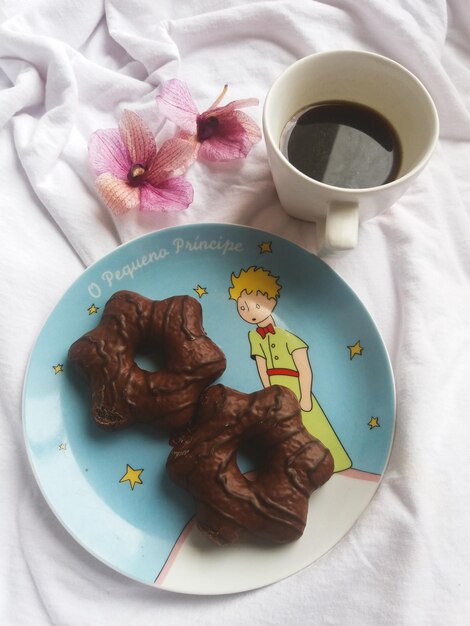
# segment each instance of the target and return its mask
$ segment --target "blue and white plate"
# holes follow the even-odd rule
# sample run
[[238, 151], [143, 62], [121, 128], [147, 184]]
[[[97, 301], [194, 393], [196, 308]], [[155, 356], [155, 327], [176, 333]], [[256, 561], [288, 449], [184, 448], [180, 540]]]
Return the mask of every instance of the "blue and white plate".
[[[28, 455], [39, 485], [52, 510], [72, 536], [94, 556], [130, 578], [168, 590], [198, 594], [216, 594], [238, 592], [276, 582], [315, 562], [341, 539], [365, 509], [377, 488], [388, 461], [394, 432], [395, 396], [391, 367], [383, 341], [368, 312], [349, 286], [321, 260], [283, 239], [261, 231], [239, 226], [208, 224], [173, 228], [149, 234], [123, 245], [87, 269], [66, 292], [46, 322], [33, 349], [24, 387], [24, 428]], [[231, 276], [251, 267], [262, 267], [277, 277], [282, 289], [274, 314], [276, 323], [306, 341], [313, 374], [313, 391], [353, 463], [350, 469], [337, 473], [311, 497], [306, 529], [299, 541], [283, 546], [272, 546], [252, 540], [220, 548], [201, 535], [193, 522], [194, 506], [191, 496], [169, 480], [164, 466], [169, 452], [168, 436], [149, 426], [135, 426], [119, 432], [104, 432], [91, 420], [89, 388], [83, 376], [67, 363], [68, 346], [98, 323], [106, 302], [113, 293], [124, 288], [158, 300], [183, 293], [197, 298], [202, 305], [205, 331], [226, 353], [228, 367], [218, 382], [248, 393], [262, 388], [255, 361], [251, 359], [248, 332], [251, 327], [238, 315], [235, 302], [229, 298]], [[151, 368], [142, 358], [140, 366]]]

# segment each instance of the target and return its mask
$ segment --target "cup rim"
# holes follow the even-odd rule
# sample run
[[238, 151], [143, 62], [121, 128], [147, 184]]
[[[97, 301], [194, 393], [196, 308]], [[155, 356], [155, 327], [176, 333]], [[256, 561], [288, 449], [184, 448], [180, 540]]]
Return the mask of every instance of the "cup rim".
[[[288, 169], [308, 182], [312, 182], [325, 190], [350, 194], [359, 195], [374, 192], [378, 190], [392, 188], [405, 182], [423, 169], [434, 152], [439, 135], [440, 128], [439, 119], [436, 106], [429, 92], [421, 81], [408, 69], [396, 61], [378, 53], [362, 50], [336, 49], [314, 53], [301, 58], [296, 61], [283, 70], [270, 87], [266, 96], [263, 108], [262, 120], [265, 143], [267, 139], [277, 155]], [[272, 137], [267, 119], [267, 111], [274, 87], [283, 79], [300, 65], [307, 64], [313, 57], [328, 56], [343, 56], [341, 55], [374, 57], [387, 64], [392, 65], [404, 72], [422, 91], [429, 105], [433, 120], [434, 131], [430, 139], [429, 147], [416, 165], [403, 175], [388, 183], [371, 187], [361, 188], [352, 188], [335, 186], [313, 179], [294, 167], [284, 155]]]

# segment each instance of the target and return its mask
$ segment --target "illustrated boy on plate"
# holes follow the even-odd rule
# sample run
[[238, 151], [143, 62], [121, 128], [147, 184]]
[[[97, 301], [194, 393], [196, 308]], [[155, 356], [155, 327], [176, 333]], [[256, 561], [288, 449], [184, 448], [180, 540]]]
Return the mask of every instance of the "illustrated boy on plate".
[[334, 459], [335, 473], [350, 468], [352, 462], [319, 404], [312, 392], [313, 375], [308, 356], [308, 346], [304, 341], [292, 333], [277, 326], [272, 314], [276, 306], [281, 288], [277, 277], [261, 267], [250, 267], [246, 270], [241, 269], [238, 277], [232, 272], [231, 281], [232, 285], [229, 289], [230, 299], [236, 300], [238, 313], [244, 321], [256, 326], [248, 335], [251, 347], [251, 357], [255, 360], [260, 378], [264, 387], [276, 384], [287, 387], [295, 393], [300, 404], [303, 424], [311, 435], [320, 440], [330, 451]]

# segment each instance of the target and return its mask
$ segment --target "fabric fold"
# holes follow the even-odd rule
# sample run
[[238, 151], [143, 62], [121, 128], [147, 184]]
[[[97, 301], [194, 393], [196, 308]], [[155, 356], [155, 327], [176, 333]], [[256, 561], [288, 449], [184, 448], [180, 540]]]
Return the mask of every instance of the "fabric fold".
[[[193, 2], [108, 0], [4, 0], [0, 26], [0, 347], [1, 469], [0, 622], [7, 624], [133, 624], [141, 626], [188, 624], [188, 613], [195, 624], [305, 624], [315, 622], [370, 625], [462, 624], [470, 610], [465, 582], [469, 576], [470, 550], [464, 538], [470, 524], [468, 446], [470, 315], [470, 20], [467, 0], [322, 0], [197, 0]], [[395, 441], [386, 475], [373, 500], [343, 541], [313, 566], [273, 586], [228, 598], [177, 596], [137, 584], [98, 561], [68, 535], [38, 491], [24, 448], [21, 418], [24, 375], [37, 334], [58, 299], [84, 269], [124, 242], [162, 228], [205, 222], [236, 223], [260, 229], [293, 241], [312, 253], [316, 251], [315, 224], [292, 219], [283, 211], [274, 188], [263, 141], [254, 144], [246, 158], [228, 162], [193, 162], [183, 180], [161, 179], [174, 153], [162, 153], [161, 171], [151, 171], [151, 183], [164, 183], [158, 191], [144, 187], [145, 206], [163, 198], [170, 210], [161, 214], [139, 211], [131, 193], [128, 213], [114, 217], [98, 195], [99, 177], [107, 175], [99, 163], [88, 164], [88, 144], [98, 129], [116, 129], [125, 109], [139, 114], [159, 147], [178, 130], [158, 114], [156, 100], [165, 81], [176, 78], [186, 83], [199, 111], [206, 111], [225, 84], [230, 88], [225, 101], [258, 99], [248, 113], [261, 128], [263, 102], [272, 83], [287, 66], [305, 55], [332, 49], [363, 49], [388, 56], [408, 68], [422, 81], [436, 103], [441, 125], [440, 143], [425, 170], [398, 203], [360, 225], [358, 248], [323, 260], [356, 291], [380, 331], [391, 360], [398, 399]], [[325, 338], [322, 328], [312, 328], [309, 311], [295, 309], [288, 297], [281, 296], [278, 311], [283, 323], [298, 319], [310, 341], [314, 392], [318, 381], [342, 394], [335, 386], [337, 372], [315, 365], [324, 358]], [[67, 352], [59, 337], [43, 367], [52, 376]], [[264, 246], [257, 257], [259, 265], [281, 274], [284, 266]], [[367, 329], [351, 327], [349, 311], [344, 310], [344, 327], [351, 330], [350, 344], [360, 340], [367, 356]], [[118, 154], [115, 173], [124, 178], [115, 193], [127, 194], [126, 163]], [[381, 428], [368, 429], [375, 407], [362, 419], [372, 451]], [[235, 318], [222, 320], [224, 337], [238, 332]], [[345, 367], [367, 369], [366, 358], [345, 359]], [[228, 297], [210, 292], [201, 301], [210, 318], [212, 297]], [[299, 267], [295, 289], [302, 289], [304, 268]], [[194, 188], [193, 203], [185, 210], [181, 198], [189, 199]], [[356, 409], [344, 403], [345, 420]], [[129, 519], [135, 514], [135, 500], [130, 500]], [[94, 321], [83, 310], [83, 326]], [[158, 290], [158, 264], [152, 289]]]

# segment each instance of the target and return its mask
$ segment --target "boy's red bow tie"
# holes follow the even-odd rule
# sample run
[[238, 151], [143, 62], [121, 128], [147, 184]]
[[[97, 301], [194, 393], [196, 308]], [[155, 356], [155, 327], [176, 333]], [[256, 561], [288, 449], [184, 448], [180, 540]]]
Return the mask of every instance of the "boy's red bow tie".
[[264, 340], [265, 337], [268, 333], [275, 334], [275, 330], [273, 325], [271, 324], [266, 325], [268, 326], [262, 327], [257, 327], [257, 331]]

